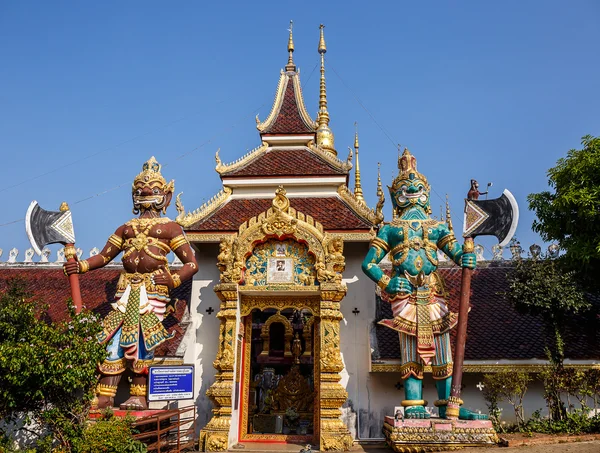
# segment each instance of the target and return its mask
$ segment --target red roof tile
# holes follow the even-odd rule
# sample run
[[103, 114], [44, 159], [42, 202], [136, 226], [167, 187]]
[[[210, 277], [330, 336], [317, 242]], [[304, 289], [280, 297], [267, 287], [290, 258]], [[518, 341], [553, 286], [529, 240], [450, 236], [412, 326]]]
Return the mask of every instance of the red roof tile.
[[[48, 314], [51, 320], [56, 321], [66, 320], [68, 313], [65, 302], [70, 298], [70, 286], [60, 267], [44, 267], [37, 265], [23, 267], [8, 267], [0, 268], [0, 291], [5, 291], [9, 280], [16, 278], [24, 280], [28, 290], [41, 302], [49, 305]], [[96, 270], [87, 274], [80, 276], [80, 287], [85, 307], [98, 314], [105, 316], [111, 308], [109, 304], [113, 302], [117, 283], [120, 272], [120, 267], [109, 267]], [[163, 323], [169, 332], [175, 332], [175, 336], [170, 340], [162, 344], [156, 351], [156, 357], [173, 357], [185, 333], [185, 326], [178, 325], [190, 300], [191, 290], [191, 281], [186, 281], [179, 287], [171, 292], [171, 299], [178, 299], [176, 312], [165, 319]]]
[[223, 173], [222, 176], [232, 177], [269, 176], [310, 176], [345, 175], [348, 173], [340, 169], [336, 169], [306, 148], [292, 149], [278, 149], [277, 148], [268, 151], [251, 161], [243, 167], [228, 173]]
[[307, 126], [304, 122], [299, 112], [299, 107], [296, 100], [294, 84], [292, 78], [293, 77], [298, 77], [295, 75], [287, 77], [287, 86], [284, 94], [284, 98], [278, 114], [275, 120], [271, 126], [263, 131], [263, 133], [275, 134], [291, 134], [314, 133], [315, 131]]
[[[303, 214], [312, 216], [316, 221], [320, 222], [325, 230], [369, 230], [372, 225], [360, 217], [336, 196], [327, 198], [290, 198], [290, 206]], [[227, 231], [238, 231], [240, 225], [251, 218], [269, 209], [272, 205], [272, 199], [234, 199], [225, 204], [209, 217], [198, 222], [185, 229], [188, 232]]]
[[[510, 265], [491, 263], [475, 270], [472, 279], [471, 308], [469, 312], [465, 360], [501, 360], [546, 359], [545, 348], [547, 337], [543, 321], [539, 316], [520, 314], [502, 294], [508, 290], [507, 275], [511, 269]], [[586, 317], [574, 317], [570, 319], [565, 340], [565, 356], [571, 360], [600, 359], [600, 321], [596, 315]], [[400, 352], [397, 332], [384, 326], [377, 325], [377, 343], [380, 359], [400, 359]], [[460, 295], [461, 270], [458, 266], [450, 268], [440, 268], [440, 272], [445, 282], [446, 288], [449, 293], [448, 303], [452, 311], [458, 312], [458, 303]], [[393, 318], [389, 303], [377, 298], [378, 309], [377, 320]], [[451, 333], [453, 345], [455, 341], [456, 328]], [[597, 306], [593, 312], [598, 312], [599, 301], [592, 302]]]

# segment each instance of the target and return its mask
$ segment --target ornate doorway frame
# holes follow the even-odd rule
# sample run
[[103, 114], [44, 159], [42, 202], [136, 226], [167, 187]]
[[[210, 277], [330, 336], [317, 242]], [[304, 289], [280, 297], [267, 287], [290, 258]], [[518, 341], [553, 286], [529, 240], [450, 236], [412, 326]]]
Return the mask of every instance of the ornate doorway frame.
[[[340, 353], [340, 303], [348, 290], [342, 282], [342, 273], [345, 267], [342, 239], [325, 233], [322, 226], [312, 218], [293, 209], [282, 186], [277, 189], [271, 208], [241, 225], [237, 235], [226, 237], [221, 241], [217, 265], [221, 271], [220, 282], [213, 288], [221, 301], [218, 317], [221, 321], [217, 356], [213, 364], [217, 371], [214, 384], [206, 391], [213, 404], [213, 417], [200, 433], [200, 450], [205, 451], [225, 451], [229, 446], [236, 363], [241, 367], [241, 357], [236, 357], [237, 316], [248, 316], [256, 303], [244, 304], [244, 300], [253, 300], [277, 308], [281, 305], [289, 305], [287, 300], [299, 298], [313, 301], [313, 315], [319, 320], [314, 342], [315, 364], [314, 386], [318, 397], [314, 400], [315, 420], [319, 420], [314, 429], [315, 438], [319, 438], [319, 450], [349, 450], [352, 444], [352, 438], [341, 418], [341, 406], [347, 399], [347, 393], [340, 383], [340, 373], [344, 367]], [[280, 240], [292, 239], [305, 245], [315, 261], [310, 272], [314, 277], [285, 283], [269, 283], [252, 281], [247, 274], [246, 261], [257, 245], [274, 238]]]
[[[310, 310], [313, 316], [309, 328], [314, 328], [314, 343], [317, 343], [319, 322], [318, 317], [320, 299], [318, 295], [302, 297], [286, 296], [257, 296], [241, 294], [241, 315], [244, 319], [244, 340], [242, 356], [241, 377], [242, 384], [240, 393], [241, 397], [240, 406], [240, 442], [250, 441], [248, 442], [273, 441], [301, 443], [313, 443], [319, 438], [320, 422], [320, 414], [316, 403], [313, 408], [314, 412], [313, 417], [314, 431], [311, 436], [276, 434], [248, 434], [248, 407], [251, 375], [249, 371], [251, 360], [250, 354], [251, 350], [252, 311], [256, 309], [262, 310], [270, 308], [281, 310], [288, 308], [302, 308]], [[309, 346], [313, 351], [313, 360], [314, 389], [315, 401], [319, 400], [320, 363], [319, 358], [319, 348], [310, 342]]]

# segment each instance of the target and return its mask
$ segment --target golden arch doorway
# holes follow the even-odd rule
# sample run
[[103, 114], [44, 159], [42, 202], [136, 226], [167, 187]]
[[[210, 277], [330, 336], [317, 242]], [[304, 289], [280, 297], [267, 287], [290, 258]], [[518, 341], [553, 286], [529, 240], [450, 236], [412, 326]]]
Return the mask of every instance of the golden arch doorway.
[[[206, 392], [213, 403], [213, 417], [200, 433], [200, 449], [204, 451], [225, 451], [237, 441], [278, 441], [291, 442], [311, 439], [322, 450], [348, 450], [352, 444], [350, 433], [340, 417], [342, 404], [347, 400], [347, 393], [340, 383], [340, 373], [344, 367], [340, 353], [340, 303], [348, 290], [341, 279], [345, 264], [342, 239], [325, 233], [321, 224], [291, 207], [284, 188], [280, 187], [276, 192], [271, 208], [241, 225], [237, 235], [225, 236], [221, 241], [217, 264], [220, 271], [220, 283], [213, 287], [221, 302], [217, 317], [221, 320], [218, 351], [213, 365], [217, 371], [214, 382]], [[240, 410], [237, 424], [231, 422], [234, 411]], [[313, 395], [312, 407], [308, 404], [304, 394]], [[235, 410], [232, 403], [239, 389], [239, 397]], [[273, 392], [278, 400], [273, 403]], [[239, 342], [240, 328], [243, 340]]]

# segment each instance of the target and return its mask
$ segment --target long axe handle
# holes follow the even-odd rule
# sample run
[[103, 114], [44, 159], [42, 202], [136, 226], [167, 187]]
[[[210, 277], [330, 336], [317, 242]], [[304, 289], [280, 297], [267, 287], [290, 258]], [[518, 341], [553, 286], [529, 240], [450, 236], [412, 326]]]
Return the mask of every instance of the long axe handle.
[[[472, 269], [462, 267], [461, 288], [458, 319], [456, 342], [453, 367], [451, 391], [447, 407], [446, 414], [449, 419], [458, 419], [460, 409], [460, 405], [462, 405], [461, 394], [462, 379], [467, 331], [468, 315], [469, 311]], [[473, 253], [474, 249], [473, 239], [467, 236], [463, 249], [463, 253]]]
[[[69, 280], [71, 291], [72, 300], [75, 307], [75, 313], [78, 314], [82, 311], [82, 300], [80, 288], [79, 278], [78, 274], [69, 274]], [[77, 256], [76, 251], [74, 244], [70, 243], [66, 244], [64, 249], [65, 257], [69, 263], [77, 261], [76, 256]]]

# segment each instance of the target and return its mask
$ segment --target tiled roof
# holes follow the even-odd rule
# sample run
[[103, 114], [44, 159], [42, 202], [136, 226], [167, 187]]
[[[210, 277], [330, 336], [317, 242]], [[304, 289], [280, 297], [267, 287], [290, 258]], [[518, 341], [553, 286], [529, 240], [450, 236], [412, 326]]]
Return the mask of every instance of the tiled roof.
[[[544, 349], [546, 342], [546, 333], [542, 319], [538, 316], [519, 314], [502, 293], [508, 291], [507, 274], [512, 267], [491, 263], [486, 267], [482, 267], [475, 270], [472, 278], [471, 309], [469, 314], [465, 355], [465, 360], [500, 360], [547, 359]], [[596, 307], [588, 317], [574, 317], [570, 319], [565, 338], [565, 357], [572, 360], [600, 359], [600, 318], [594, 314], [600, 311], [600, 301], [592, 301]], [[397, 331], [377, 324], [376, 329], [380, 359], [398, 359], [400, 355]], [[452, 311], [458, 312], [461, 280], [461, 269], [457, 267], [439, 269], [449, 293], [448, 303]], [[388, 319], [393, 317], [389, 303], [377, 297], [378, 308], [377, 319]], [[454, 345], [456, 329], [452, 329], [452, 341]]]
[[[372, 225], [360, 217], [336, 196], [326, 198], [290, 198], [290, 206], [305, 215], [309, 215], [322, 224], [325, 230], [369, 230]], [[272, 206], [272, 199], [232, 199], [210, 216], [186, 228], [187, 232], [229, 231], [236, 232], [241, 224], [267, 210]]]
[[[51, 320], [56, 321], [66, 320], [68, 313], [65, 302], [70, 296], [70, 286], [60, 267], [44, 267], [37, 265], [24, 267], [8, 267], [0, 268], [0, 291], [4, 291], [9, 281], [16, 278], [24, 280], [28, 290], [41, 302], [49, 305], [48, 314]], [[113, 268], [109, 267], [96, 270], [79, 277], [82, 296], [85, 307], [98, 314], [105, 316], [111, 308], [109, 304], [113, 302], [120, 270], [119, 266]], [[170, 340], [162, 344], [156, 351], [156, 357], [173, 357], [182, 340], [185, 333], [185, 327], [178, 325], [190, 300], [191, 290], [191, 281], [187, 281], [171, 292], [171, 299], [178, 299], [176, 312], [166, 318], [163, 323], [169, 332], [175, 332], [175, 336]]]
[[275, 148], [268, 151], [250, 162], [245, 166], [229, 173], [227, 173], [227, 177], [280, 176], [335, 176], [348, 174], [344, 170], [335, 168], [316, 155], [306, 148], [290, 149], [279, 149]]
[[300, 115], [298, 103], [297, 104], [295, 89], [292, 77], [298, 77], [294, 75], [287, 78], [287, 85], [284, 93], [284, 97], [279, 111], [275, 120], [267, 129], [263, 130], [263, 133], [272, 134], [291, 134], [314, 133], [314, 130], [307, 126]]

